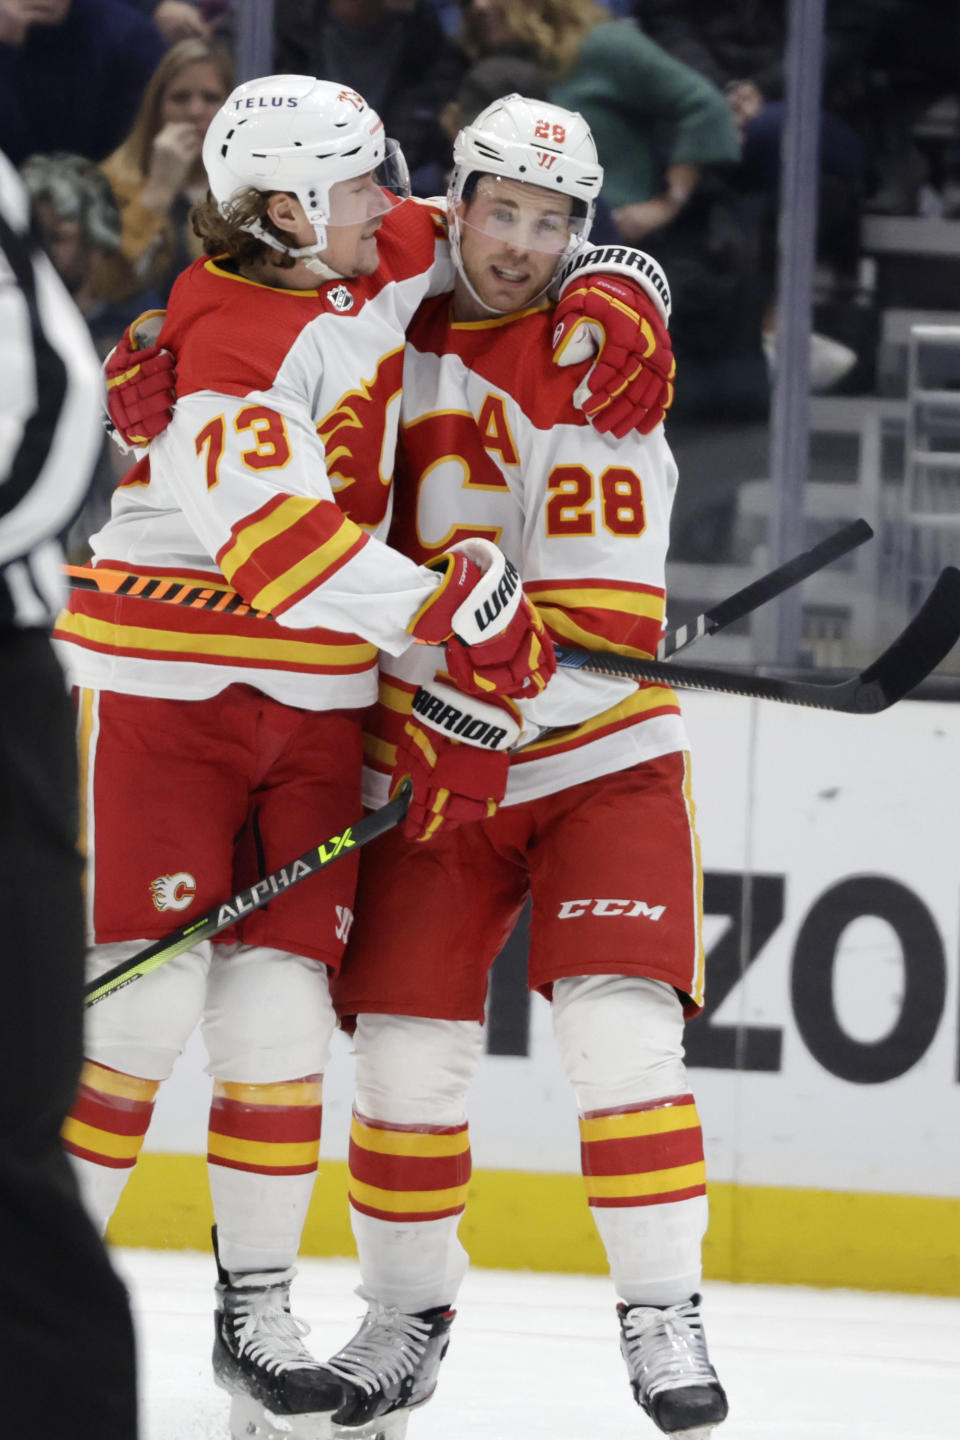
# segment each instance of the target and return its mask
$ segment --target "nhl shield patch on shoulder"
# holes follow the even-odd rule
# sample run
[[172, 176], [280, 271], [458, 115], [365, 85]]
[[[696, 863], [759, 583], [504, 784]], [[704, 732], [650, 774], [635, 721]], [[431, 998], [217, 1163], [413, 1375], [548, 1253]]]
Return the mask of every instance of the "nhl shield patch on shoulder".
[[341, 284], [328, 291], [326, 298], [333, 308], [339, 312], [345, 312], [354, 306], [354, 297], [346, 286]]

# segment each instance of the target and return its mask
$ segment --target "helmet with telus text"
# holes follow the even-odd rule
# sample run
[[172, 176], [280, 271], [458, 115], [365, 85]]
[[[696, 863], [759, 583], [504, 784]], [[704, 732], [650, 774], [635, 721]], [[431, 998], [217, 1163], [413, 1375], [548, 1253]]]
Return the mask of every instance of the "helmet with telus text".
[[331, 215], [330, 190], [336, 183], [373, 172], [385, 191], [384, 212], [409, 194], [409, 178], [400, 147], [385, 137], [382, 121], [359, 94], [348, 87], [305, 75], [275, 75], [247, 81], [234, 90], [210, 123], [203, 142], [203, 162], [211, 192], [224, 216], [229, 216], [232, 200], [250, 188], [266, 192], [284, 191], [295, 194], [315, 232], [316, 244], [296, 249], [285, 245], [255, 221], [244, 227], [272, 247], [299, 257], [315, 255], [326, 247]]
[[466, 285], [477, 298], [463, 268], [460, 246], [460, 228], [462, 212], [480, 178], [487, 175], [571, 197], [573, 202], [564, 240], [563, 253], [575, 247], [588, 237], [604, 177], [591, 131], [583, 115], [548, 102], [512, 94], [492, 102], [458, 133], [453, 146], [453, 164], [447, 192], [447, 213], [454, 262]]

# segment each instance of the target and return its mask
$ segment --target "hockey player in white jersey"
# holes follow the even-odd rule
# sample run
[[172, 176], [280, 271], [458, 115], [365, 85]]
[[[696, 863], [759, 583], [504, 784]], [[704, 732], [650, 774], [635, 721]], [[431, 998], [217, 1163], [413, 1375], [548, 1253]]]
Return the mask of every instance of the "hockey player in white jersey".
[[[701, 880], [684, 725], [672, 690], [559, 671], [535, 699], [492, 700], [505, 719], [500, 749], [473, 747], [444, 730], [451, 683], [440, 650], [383, 658], [378, 725], [368, 741], [368, 803], [381, 803], [390, 784], [412, 775], [415, 793], [403, 835], [393, 831], [363, 853], [356, 922], [333, 994], [340, 1014], [356, 1026], [357, 1080], [350, 1149], [351, 1213], [368, 1310], [358, 1333], [327, 1363], [348, 1385], [350, 1399], [335, 1417], [335, 1436], [399, 1440], [411, 1409], [431, 1397], [447, 1346], [467, 1257], [456, 1235], [471, 1175], [466, 1096], [479, 1054], [488, 971], [529, 894], [533, 901], [528, 984], [551, 999], [556, 1041], [579, 1108], [583, 1178], [618, 1296], [620, 1344], [636, 1400], [660, 1430], [680, 1440], [703, 1440], [727, 1414], [726, 1398], [708, 1356], [700, 1316], [701, 1247], [707, 1215], [702, 1135], [683, 1060], [682, 1025], [702, 1006]], [[427, 300], [409, 331], [405, 362], [394, 544], [421, 562], [467, 535], [495, 540], [514, 561], [555, 640], [650, 657], [665, 624], [664, 570], [676, 469], [661, 426], [617, 440], [594, 433], [573, 404], [549, 357], [557, 340], [574, 352], [593, 320], [589, 302], [556, 325], [544, 292], [574, 235], [587, 230], [602, 178], [589, 130], [577, 114], [514, 95], [489, 107], [457, 137], [447, 213], [458, 271], [454, 301]], [[634, 255], [622, 260], [623, 275], [641, 279], [667, 321], [670, 293], [655, 261]], [[607, 298], [629, 311], [614, 258]], [[463, 687], [484, 716], [492, 703], [482, 684]]]
[[[176, 282], [163, 332], [178, 360], [178, 401], [174, 421], [119, 486], [108, 523], [92, 541], [96, 565], [230, 583], [275, 621], [235, 619], [95, 595], [75, 595], [56, 630], [77, 694], [91, 978], [248, 883], [261, 863], [270, 871], [360, 816], [361, 712], [375, 698], [378, 650], [397, 655], [414, 643], [441, 643], [452, 668], [502, 694], [541, 688], [553, 667], [552, 646], [518, 586], [503, 585], [506, 561], [489, 542], [453, 549], [436, 565], [422, 566], [385, 545], [404, 327], [429, 289], [449, 285], [444, 247], [430, 211], [402, 205], [404, 168], [376, 116], [355, 91], [310, 77], [278, 76], [247, 83], [232, 94], [207, 131], [203, 158], [214, 194], [196, 214], [209, 252]], [[348, 859], [107, 1000], [89, 1013], [82, 1085], [63, 1134], [91, 1212], [105, 1226], [137, 1159], [157, 1091], [199, 1021], [214, 1081], [208, 1144], [209, 1175], [219, 1242], [214, 1371], [231, 1397], [232, 1436], [320, 1440], [343, 1397], [340, 1379], [310, 1356], [289, 1306], [290, 1281], [316, 1172], [324, 1070], [335, 1019], [328, 988], [352, 920], [355, 862]], [[504, 603], [493, 625], [494, 652], [475, 614], [494, 590]]]

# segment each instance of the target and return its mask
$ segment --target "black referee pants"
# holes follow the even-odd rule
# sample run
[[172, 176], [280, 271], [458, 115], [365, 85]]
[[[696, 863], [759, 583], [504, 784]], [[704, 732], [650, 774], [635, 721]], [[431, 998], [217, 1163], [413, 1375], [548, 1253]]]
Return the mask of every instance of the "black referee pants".
[[82, 1059], [82, 995], [84, 952], [80, 861], [76, 848], [77, 779], [73, 716], [61, 669], [44, 632], [0, 630], [0, 1083], [0, 1433], [44, 1440], [135, 1440], [137, 1432], [134, 1342], [127, 1295], [84, 1208], [58, 1135], [73, 1098]]

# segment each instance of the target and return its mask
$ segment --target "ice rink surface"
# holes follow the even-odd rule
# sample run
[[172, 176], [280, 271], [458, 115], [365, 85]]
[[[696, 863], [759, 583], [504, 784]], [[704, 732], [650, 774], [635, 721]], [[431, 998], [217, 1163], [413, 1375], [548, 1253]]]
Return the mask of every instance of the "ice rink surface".
[[[732, 1412], [716, 1440], [955, 1440], [960, 1433], [960, 1300], [838, 1291], [708, 1284], [703, 1314], [711, 1353], [728, 1393]], [[617, 1327], [610, 1284], [603, 1278], [473, 1270], [468, 1276], [459, 1299], [459, 1312], [437, 1394], [410, 1422], [408, 1440], [652, 1440], [660, 1433], [633, 1403], [617, 1344]], [[131, 1291], [139, 1337], [142, 1440], [226, 1440], [228, 1400], [213, 1384], [210, 1372], [213, 1260], [192, 1253], [120, 1250], [113, 1253]], [[303, 1260], [294, 1288], [294, 1311], [313, 1327], [307, 1343], [319, 1358], [334, 1352], [354, 1331], [364, 1306], [353, 1292], [359, 1277], [352, 1261]]]

